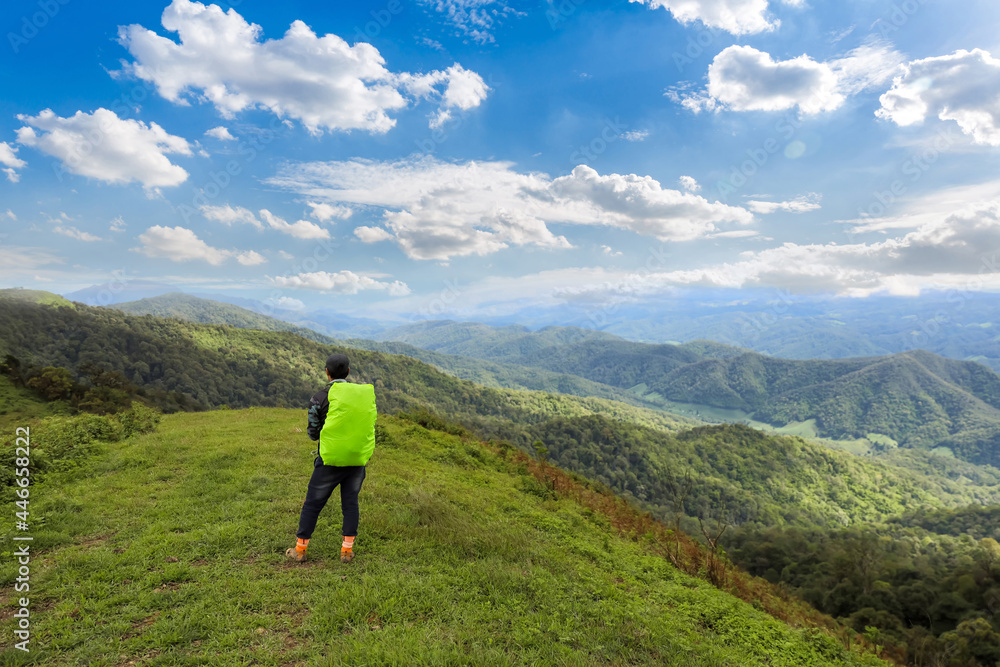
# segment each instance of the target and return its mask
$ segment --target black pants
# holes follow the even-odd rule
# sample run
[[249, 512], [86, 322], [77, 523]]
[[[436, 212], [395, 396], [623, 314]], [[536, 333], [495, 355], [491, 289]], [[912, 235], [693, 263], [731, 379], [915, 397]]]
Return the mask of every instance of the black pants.
[[358, 496], [366, 474], [364, 466], [339, 467], [324, 465], [321, 458], [317, 456], [314, 463], [314, 470], [308, 486], [306, 498], [301, 512], [297, 538], [309, 539], [315, 529], [318, 517], [338, 484], [341, 489], [341, 501], [343, 517], [342, 536], [356, 536], [359, 522], [359, 511]]

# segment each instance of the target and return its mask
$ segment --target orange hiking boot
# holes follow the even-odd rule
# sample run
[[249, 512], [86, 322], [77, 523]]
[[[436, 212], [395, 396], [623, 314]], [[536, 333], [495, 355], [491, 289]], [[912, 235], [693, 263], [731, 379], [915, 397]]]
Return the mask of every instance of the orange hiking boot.
[[352, 548], [346, 547], [342, 547], [341, 552], [341, 563], [350, 563], [354, 556]]
[[287, 549], [285, 553], [286, 557], [297, 562], [304, 562], [306, 559], [306, 551], [309, 540], [298, 538], [296, 546], [292, 548]]

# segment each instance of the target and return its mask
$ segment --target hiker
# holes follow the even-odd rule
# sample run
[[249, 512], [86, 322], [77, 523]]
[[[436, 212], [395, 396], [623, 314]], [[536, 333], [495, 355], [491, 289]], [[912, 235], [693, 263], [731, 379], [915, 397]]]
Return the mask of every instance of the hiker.
[[346, 379], [350, 372], [349, 359], [345, 354], [333, 354], [326, 360], [326, 372], [330, 383], [312, 397], [309, 403], [307, 433], [311, 440], [319, 442], [318, 453], [301, 512], [296, 546], [285, 551], [287, 557], [297, 562], [305, 562], [307, 546], [315, 529], [318, 517], [336, 487], [340, 486], [343, 518], [341, 562], [350, 562], [354, 557], [353, 547], [359, 523], [358, 497], [366, 472], [365, 466], [373, 453], [375, 445], [374, 429], [376, 418], [376, 405], [373, 385], [349, 383]]

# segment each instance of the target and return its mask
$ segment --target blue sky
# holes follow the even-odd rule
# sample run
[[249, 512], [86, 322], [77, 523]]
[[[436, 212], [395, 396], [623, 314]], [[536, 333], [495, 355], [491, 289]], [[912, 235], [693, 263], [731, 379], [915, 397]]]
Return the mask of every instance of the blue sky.
[[0, 283], [63, 292], [110, 281], [150, 280], [299, 308], [331, 307], [374, 317], [455, 316], [472, 318], [531, 308], [652, 300], [680, 289], [777, 290], [862, 297], [883, 293], [913, 295], [929, 289], [996, 290], [1000, 280], [992, 255], [1000, 242], [1000, 6], [987, 0], [964, 2], [858, 0], [644, 0], [640, 2], [460, 0], [325, 3], [244, 1], [231, 4], [38, 1], [3, 3], [0, 82]]

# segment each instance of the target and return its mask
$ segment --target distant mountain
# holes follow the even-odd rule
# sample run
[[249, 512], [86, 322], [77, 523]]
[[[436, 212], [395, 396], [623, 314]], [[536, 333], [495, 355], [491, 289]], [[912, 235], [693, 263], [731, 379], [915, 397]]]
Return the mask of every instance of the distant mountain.
[[65, 294], [67, 299], [93, 306], [104, 306], [157, 296], [165, 293], [177, 291], [177, 287], [169, 284], [143, 280], [122, 279], [124, 280], [95, 285]]
[[[977, 463], [1000, 464], [1000, 376], [979, 363], [947, 359], [921, 350], [888, 356], [833, 360], [781, 360], [730, 346], [700, 340], [680, 345], [635, 343], [606, 336], [602, 338], [578, 333], [578, 341], [559, 344], [549, 332], [444, 321], [431, 329], [439, 338], [438, 350], [462, 349], [465, 354], [494, 361], [571, 374], [637, 393], [647, 398], [731, 411], [723, 421], [758, 421], [777, 426], [814, 421], [817, 436], [843, 440], [866, 438], [885, 447], [898, 446], [923, 449], [947, 447], [959, 457]], [[413, 340], [427, 340], [409, 330], [400, 332]], [[573, 338], [563, 333], [556, 338]]]
[[455, 354], [490, 359], [500, 359], [531, 354], [557, 346], [591, 340], [622, 340], [617, 336], [584, 328], [552, 326], [533, 331], [524, 326], [512, 325], [497, 327], [475, 322], [455, 322], [448, 319], [422, 322], [391, 328], [374, 337], [378, 340], [390, 340], [408, 343], [415, 346], [448, 354]]

